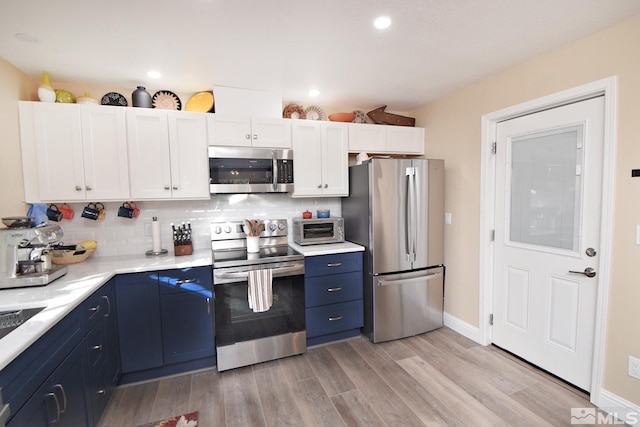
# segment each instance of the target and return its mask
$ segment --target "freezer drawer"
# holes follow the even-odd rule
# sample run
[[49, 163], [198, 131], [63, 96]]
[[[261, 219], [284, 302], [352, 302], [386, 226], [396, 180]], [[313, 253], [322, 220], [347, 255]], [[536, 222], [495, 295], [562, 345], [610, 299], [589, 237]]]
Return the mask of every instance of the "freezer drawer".
[[443, 323], [443, 268], [435, 268], [399, 274], [373, 276], [373, 333], [371, 338], [373, 342], [381, 342], [416, 335], [442, 327]]

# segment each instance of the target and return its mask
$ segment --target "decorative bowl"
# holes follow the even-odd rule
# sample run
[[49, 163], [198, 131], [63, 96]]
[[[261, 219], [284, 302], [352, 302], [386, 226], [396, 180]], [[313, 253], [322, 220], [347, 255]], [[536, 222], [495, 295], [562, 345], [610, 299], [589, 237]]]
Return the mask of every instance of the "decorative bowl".
[[330, 216], [330, 210], [317, 210], [317, 218], [329, 218]]
[[2, 217], [2, 223], [9, 228], [28, 228], [33, 227], [35, 221], [34, 217], [26, 216], [20, 216], [16, 217]]
[[353, 122], [356, 116], [354, 113], [341, 112], [339, 113], [334, 113], [329, 115], [328, 117], [330, 121], [341, 122]]

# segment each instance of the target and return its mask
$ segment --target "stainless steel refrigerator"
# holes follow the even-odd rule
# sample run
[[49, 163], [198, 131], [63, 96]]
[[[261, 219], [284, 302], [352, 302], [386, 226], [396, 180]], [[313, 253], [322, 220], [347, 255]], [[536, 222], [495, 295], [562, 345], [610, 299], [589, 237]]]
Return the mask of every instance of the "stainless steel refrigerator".
[[443, 323], [444, 272], [443, 257], [444, 211], [444, 161], [432, 159], [393, 159], [374, 158], [349, 168], [350, 196], [342, 200], [342, 214], [345, 220], [345, 239], [365, 246], [364, 261], [364, 325], [363, 332], [372, 342], [381, 342], [416, 335], [441, 327]]

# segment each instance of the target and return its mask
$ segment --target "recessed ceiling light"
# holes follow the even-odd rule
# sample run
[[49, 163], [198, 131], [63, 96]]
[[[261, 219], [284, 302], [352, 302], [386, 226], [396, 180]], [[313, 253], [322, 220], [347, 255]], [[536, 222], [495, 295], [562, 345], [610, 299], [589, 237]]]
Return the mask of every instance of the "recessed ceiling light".
[[157, 79], [161, 77], [161, 72], [152, 70], [147, 72], [147, 76], [151, 78]]
[[308, 93], [310, 97], [315, 97], [319, 96], [320, 93], [318, 89], [310, 89]]
[[17, 33], [14, 35], [16, 39], [26, 42], [30, 43], [34, 43], [34, 44], [39, 42], [38, 38], [30, 34], [26, 33]]
[[391, 24], [391, 19], [386, 16], [382, 16], [377, 18], [374, 21], [374, 26], [379, 29], [384, 29], [388, 28]]

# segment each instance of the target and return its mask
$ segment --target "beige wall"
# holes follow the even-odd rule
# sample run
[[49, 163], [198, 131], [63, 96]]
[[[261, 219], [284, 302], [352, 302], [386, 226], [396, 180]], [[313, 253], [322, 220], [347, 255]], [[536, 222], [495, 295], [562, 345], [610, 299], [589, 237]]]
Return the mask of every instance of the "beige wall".
[[417, 125], [426, 127], [427, 155], [434, 158], [444, 158], [446, 162], [446, 211], [452, 213], [452, 224], [445, 227], [445, 262], [447, 266], [446, 311], [469, 324], [478, 326], [480, 171], [481, 116], [497, 110], [614, 75], [618, 75], [618, 116], [614, 227], [610, 297], [603, 388], [635, 404], [640, 406], [640, 381], [627, 376], [627, 355], [640, 356], [640, 331], [639, 324], [640, 282], [637, 267], [640, 262], [640, 246], [635, 246], [635, 226], [640, 223], [640, 178], [631, 178], [631, 168], [640, 168], [640, 56], [637, 44], [640, 39], [640, 14], [622, 23], [530, 60], [433, 102], [413, 113], [417, 118]]
[[2, 132], [0, 144], [0, 217], [13, 216], [20, 216], [25, 214], [28, 206], [22, 202], [24, 195], [22, 180], [21, 155], [19, 139], [19, 133], [17, 101], [35, 99], [37, 88], [37, 83], [18, 70], [11, 64], [0, 57], [0, 128]]

